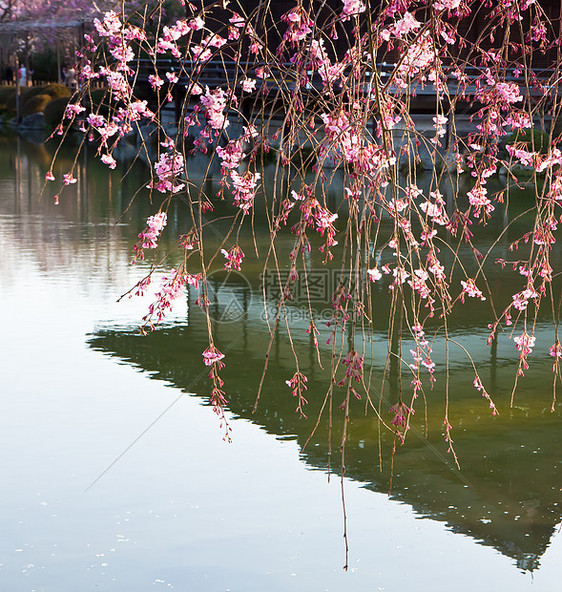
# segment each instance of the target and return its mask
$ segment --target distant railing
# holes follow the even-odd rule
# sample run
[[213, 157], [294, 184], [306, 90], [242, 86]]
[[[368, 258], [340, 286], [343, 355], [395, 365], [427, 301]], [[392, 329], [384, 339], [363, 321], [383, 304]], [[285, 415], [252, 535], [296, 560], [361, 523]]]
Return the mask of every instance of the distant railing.
[[[233, 61], [210, 60], [198, 66], [197, 71], [186, 74], [186, 65], [174, 59], [158, 59], [156, 63], [148, 59], [141, 59], [131, 63], [131, 67], [135, 70], [137, 81], [148, 81], [149, 76], [156, 74], [165, 80], [165, 72], [175, 72], [179, 78], [178, 85], [183, 86], [189, 82], [197, 82], [200, 86], [221, 87], [231, 87], [235, 81], [241, 82], [252, 69], [252, 64], [238, 64]], [[287, 71], [283, 72], [272, 68], [267, 80], [274, 87], [281, 87], [280, 80], [284, 89], [292, 90], [297, 82], [296, 77], [287, 77], [286, 73], [294, 69], [294, 65], [286, 63]], [[466, 67], [463, 72], [471, 82], [463, 90], [464, 94], [473, 94], [477, 91], [473, 81], [483, 74], [482, 70], [474, 67]], [[397, 65], [393, 63], [382, 62], [377, 64], [376, 69], [383, 84], [388, 80]], [[321, 90], [323, 86], [321, 78], [318, 72], [309, 71], [307, 83], [304, 88], [311, 90]], [[429, 82], [424, 85], [418, 84], [409, 91], [414, 91], [416, 95], [436, 95], [433, 83]], [[549, 69], [538, 69], [533, 72], [535, 80], [540, 83], [544, 83], [550, 80], [555, 72]], [[504, 81], [520, 83], [522, 92], [524, 79], [516, 73], [515, 68], [510, 68], [506, 73]], [[449, 92], [454, 95], [463, 85], [454, 76], [450, 76], [447, 82]], [[539, 91], [531, 87], [531, 96], [540, 95]], [[371, 84], [367, 81], [365, 90], [370, 89]]]

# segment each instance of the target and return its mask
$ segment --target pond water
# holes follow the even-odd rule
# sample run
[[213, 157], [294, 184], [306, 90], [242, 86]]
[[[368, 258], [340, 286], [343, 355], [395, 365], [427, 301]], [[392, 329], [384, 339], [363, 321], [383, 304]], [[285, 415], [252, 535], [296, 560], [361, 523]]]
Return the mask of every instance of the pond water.
[[[487, 309], [472, 305], [451, 330], [470, 349], [501, 413], [495, 419], [472, 385], [473, 372], [460, 352], [452, 357], [451, 376], [454, 398], [450, 417], [462, 471], [455, 469], [439, 428], [443, 412], [443, 389], [439, 382], [429, 396], [429, 433], [424, 433], [421, 417], [395, 456], [392, 488], [389, 496], [389, 441], [382, 439], [383, 469], [379, 469], [378, 431], [373, 417], [355, 413], [350, 428], [345, 489], [350, 548], [349, 571], [343, 571], [342, 507], [337, 454], [330, 456], [325, 424], [305, 447], [328, 384], [314, 365], [315, 351], [303, 330], [294, 341], [310, 379], [308, 420], [299, 419], [285, 381], [292, 374], [290, 353], [282, 332], [274, 340], [268, 378], [257, 413], [251, 413], [269, 338], [258, 293], [260, 268], [250, 257], [244, 274], [225, 286], [217, 279], [213, 310], [217, 346], [227, 353], [226, 382], [233, 442], [228, 444], [207, 400], [209, 390], [200, 353], [206, 348], [206, 326], [192, 294], [180, 301], [161, 328], [144, 338], [137, 329], [151, 299], [117, 299], [146, 274], [146, 265], [131, 266], [132, 245], [154, 207], [142, 195], [128, 207], [144, 171], [141, 167], [125, 180], [87, 157], [80, 161], [78, 181], [56, 207], [51, 198], [37, 199], [52, 152], [6, 134], [0, 138], [0, 297], [3, 307], [2, 385], [0, 402], [1, 496], [0, 582], [7, 592], [142, 591], [146, 590], [253, 591], [428, 590], [552, 590], [557, 586], [562, 558], [561, 511], [561, 406], [551, 413], [551, 327], [546, 316], [538, 320], [536, 353], [511, 410], [508, 405], [515, 369], [515, 348], [506, 334], [492, 352], [484, 346]], [[384, 346], [386, 288], [381, 288], [367, 361], [376, 370]], [[509, 298], [516, 278], [500, 279], [491, 269], [489, 279], [499, 298]], [[169, 213], [170, 236], [183, 225], [180, 202]], [[482, 248], [492, 243], [504, 223], [501, 215], [484, 236]], [[255, 225], [258, 245], [268, 240], [266, 231]], [[508, 236], [497, 245], [497, 253], [506, 252]], [[514, 202], [510, 215], [525, 208], [524, 203]], [[298, 326], [299, 302], [291, 310]], [[436, 362], [444, 363], [437, 344]], [[327, 480], [329, 462], [335, 475]]]

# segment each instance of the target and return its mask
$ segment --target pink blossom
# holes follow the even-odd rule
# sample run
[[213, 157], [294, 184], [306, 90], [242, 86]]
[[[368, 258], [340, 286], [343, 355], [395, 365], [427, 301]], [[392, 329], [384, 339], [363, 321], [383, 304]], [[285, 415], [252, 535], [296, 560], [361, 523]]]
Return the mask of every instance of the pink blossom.
[[229, 21], [233, 27], [237, 28], [241, 28], [243, 29], [245, 25], [245, 20], [241, 15], [236, 12], [233, 12], [232, 16], [229, 20]]
[[192, 286], [196, 289], [200, 288], [199, 287], [199, 282], [201, 279], [202, 275], [198, 274], [194, 275], [186, 272], [185, 277], [185, 281], [186, 285], [191, 286]]
[[382, 274], [378, 269], [377, 267], [371, 269], [367, 269], [367, 271], [368, 279], [372, 282], [378, 281], [382, 278]]
[[414, 274], [408, 282], [411, 288], [419, 294], [421, 298], [427, 299], [431, 296], [431, 291], [429, 287], [426, 282], [429, 278], [429, 274], [423, 269], [419, 268], [419, 269], [414, 270]]
[[207, 86], [205, 94], [201, 96], [200, 101], [204, 108], [205, 116], [210, 127], [215, 130], [220, 130], [228, 127], [229, 121], [223, 112], [227, 106], [229, 96], [223, 89], [219, 88], [212, 90], [210, 90]]
[[515, 83], [510, 83], [500, 82], [495, 85], [495, 87], [498, 93], [505, 102], [506, 103], [511, 104], [524, 100], [520, 90], [519, 86]]
[[186, 86], [190, 95], [200, 95], [204, 93], [203, 88], [199, 85], [195, 83], [192, 83], [191, 86]]
[[84, 107], [79, 104], [68, 104], [65, 110], [65, 116], [67, 119], [71, 119], [77, 115], [78, 115], [86, 110], [85, 107]]
[[213, 34], [213, 35], [204, 39], [204, 44], [207, 46], [213, 47], [218, 49], [222, 47], [226, 42], [226, 39], [217, 34]]
[[167, 214], [164, 212], [160, 212], [152, 216], [147, 219], [147, 226], [138, 236], [141, 240], [141, 248], [148, 248], [152, 249], [157, 247], [157, 241], [161, 232], [167, 223]]
[[107, 68], [103, 67], [100, 69], [100, 73], [105, 77], [115, 99], [121, 99], [127, 101], [130, 99], [130, 95], [132, 91], [125, 76], [120, 72], [114, 72]]
[[393, 33], [399, 38], [403, 37], [412, 31], [416, 30], [421, 27], [421, 23], [415, 19], [411, 13], [406, 12], [403, 17], [403, 18], [398, 21], [392, 28]]
[[410, 408], [403, 403], [400, 402], [390, 408], [389, 412], [394, 414], [394, 416], [390, 423], [397, 427], [401, 426], [405, 427], [407, 422], [408, 416], [414, 414], [414, 410]]
[[221, 249], [221, 252], [227, 260], [224, 266], [225, 270], [234, 270], [241, 271], [241, 264], [245, 256], [241, 248], [237, 244], [229, 250]]
[[109, 11], [105, 13], [103, 22], [96, 18], [94, 20], [94, 25], [99, 35], [103, 37], [110, 37], [119, 36], [121, 30], [122, 24], [117, 14], [113, 11]]
[[556, 340], [554, 344], [549, 348], [549, 353], [550, 355], [558, 360], [558, 359], [562, 358], [562, 346], [558, 340]]
[[196, 30], [201, 30], [204, 26], [205, 24], [203, 19], [200, 15], [190, 19], [187, 24], [190, 29], [195, 31]]
[[400, 267], [395, 267], [392, 272], [395, 279], [392, 286], [391, 284], [391, 290], [395, 286], [397, 286], [405, 283], [410, 276], [410, 275], [404, 268]]
[[261, 177], [260, 173], [253, 173], [247, 170], [242, 176], [236, 170], [231, 170], [230, 174], [233, 184], [234, 204], [242, 210], [244, 214], [248, 214], [251, 207], [252, 207], [255, 196], [256, 188], [258, 182]]
[[99, 128], [103, 127], [106, 123], [106, 121], [104, 117], [100, 115], [97, 115], [92, 113], [87, 117], [87, 121], [91, 126], [95, 128]]
[[428, 30], [419, 35], [414, 43], [410, 44], [402, 61], [397, 70], [397, 74], [395, 78], [395, 85], [399, 88], [407, 88], [408, 84], [408, 80], [425, 70], [434, 64], [435, 60], [435, 48], [432, 36]]
[[[138, 281], [134, 288], [134, 296], [139, 296], [142, 297], [151, 284], [151, 277], [150, 275]], [[129, 297], [133, 296], [132, 292]]]
[[357, 15], [366, 11], [366, 5], [360, 0], [343, 0], [343, 5], [344, 3], [343, 9], [344, 21], [348, 17], [352, 15]]
[[520, 336], [514, 338], [516, 345], [517, 349], [520, 353], [521, 367], [526, 370], [529, 366], [526, 360], [527, 356], [531, 353], [533, 348], [535, 344], [536, 339], [534, 336], [528, 335], [525, 330]]
[[181, 54], [176, 43], [177, 40], [189, 33], [192, 29], [186, 20], [178, 20], [174, 26], [164, 26], [163, 29], [162, 35], [158, 40], [156, 47], [157, 53], [164, 53], [169, 50], [175, 58], [180, 58]]
[[456, 43], [456, 32], [454, 28], [448, 27], [444, 24], [443, 28], [440, 29], [439, 34], [447, 44], [452, 45]]
[[539, 297], [539, 293], [532, 289], [527, 289], [512, 296], [513, 300], [513, 307], [520, 311], [526, 310], [528, 305], [529, 299], [535, 299]]
[[519, 160], [523, 166], [533, 166], [535, 159], [539, 156], [536, 152], [532, 152], [509, 145], [506, 145], [506, 149], [511, 156]]
[[220, 361], [226, 356], [220, 352], [215, 346], [211, 345], [202, 353], [204, 360], [205, 366], [211, 366], [216, 363], [219, 368], [224, 367], [224, 363]]
[[484, 398], [488, 400], [490, 408], [492, 411], [492, 415], [497, 415], [497, 409], [492, 399], [484, 387], [479, 376], [477, 374], [473, 382], [474, 387], [480, 392]]
[[343, 363], [346, 367], [346, 377], [353, 379], [357, 382], [361, 382], [362, 378], [363, 366], [363, 359], [356, 350], [351, 350], [343, 360]]
[[[300, 208], [303, 220], [309, 226], [316, 226], [316, 231], [322, 236], [326, 235], [326, 247], [329, 248], [338, 244], [335, 239], [336, 229], [332, 223], [338, 218], [338, 214], [330, 212], [328, 209], [324, 208], [312, 194], [310, 190], [307, 190], [306, 195], [302, 196], [294, 192], [292, 194], [295, 200], [301, 201]], [[324, 246], [319, 249], [324, 251]]]
[[247, 78], [242, 81], [241, 85], [244, 92], [250, 93], [254, 91], [255, 91], [256, 85], [256, 80], [254, 79]]
[[434, 277], [437, 282], [444, 282], [446, 278], [445, 269], [444, 267], [433, 253], [428, 254], [428, 264], [429, 262], [428, 268], [430, 272], [434, 275]]
[[199, 45], [193, 45], [190, 49], [192, 53], [195, 60], [200, 62], [204, 62], [208, 60], [213, 56], [211, 50], [206, 47]]
[[472, 190], [467, 193], [469, 200], [469, 202], [475, 209], [474, 215], [477, 219], [480, 215], [480, 213], [483, 209], [485, 213], [488, 216], [495, 208], [487, 197], [487, 190], [482, 184], [477, 184]]
[[435, 197], [435, 203], [428, 201], [424, 202], [419, 205], [420, 209], [426, 214], [426, 216], [432, 219], [434, 223], [441, 225], [446, 225], [449, 220], [447, 215], [443, 208], [444, 208], [444, 203], [440, 194], [434, 193], [430, 194]]
[[112, 156], [108, 154], [105, 154], [101, 156], [101, 160], [103, 163], [108, 165], [110, 169], [115, 169], [117, 165], [117, 161]]
[[428, 227], [426, 225], [420, 235], [422, 242], [421, 244], [422, 246], [433, 238], [438, 234], [436, 229], [431, 229]]
[[182, 190], [185, 185], [177, 182], [177, 178], [184, 170], [184, 159], [181, 153], [175, 152], [161, 154], [159, 161], [155, 163], [154, 168], [159, 181], [151, 182], [147, 187], [156, 189], [164, 194], [170, 191], [176, 193]]
[[505, 119], [502, 123], [503, 126], [510, 126], [512, 130], [519, 129], [527, 129], [532, 127], [532, 122], [531, 118], [528, 113], [523, 111], [519, 111], [511, 110], [505, 118]]
[[148, 80], [152, 88], [155, 90], [159, 89], [164, 83], [164, 82], [157, 74], [155, 75], [149, 75]]
[[468, 277], [466, 281], [461, 280], [461, 284], [463, 289], [460, 295], [460, 299], [463, 303], [464, 301], [465, 294], [469, 296], [469, 297], [478, 298], [482, 301], [485, 301], [486, 299], [481, 291], [477, 287], [474, 280]]
[[75, 184], [77, 181], [78, 180], [74, 178], [72, 172], [71, 172], [63, 175], [63, 184], [66, 185]]
[[557, 219], [552, 216], [550, 216], [543, 222], [537, 225], [536, 229], [533, 236], [533, 242], [538, 245], [548, 245], [552, 244], [556, 242], [556, 238], [554, 237], [553, 233], [557, 228]]
[[130, 103], [125, 111], [118, 111], [118, 114], [123, 116], [123, 120], [128, 118], [129, 121], [137, 121], [144, 117], [148, 119], [153, 120], [156, 115], [147, 107], [148, 103], [146, 100], [137, 100]]
[[436, 0], [433, 5], [436, 10], [445, 10], [443, 9], [453, 10], [459, 7], [461, 0]]
[[[148, 313], [143, 319], [147, 324], [148, 322], [153, 330], [155, 325], [159, 324], [165, 316], [167, 311], [172, 310], [175, 301], [183, 292], [183, 272], [172, 269], [169, 277], [163, 276], [160, 291], [155, 294], [156, 301], [151, 304], [148, 309]], [[157, 320], [153, 322], [154, 317]]]
[[409, 184], [411, 185], [406, 186], [405, 190], [407, 198], [410, 200], [414, 200], [415, 199], [419, 196], [423, 194], [422, 190], [414, 184]]
[[255, 75], [257, 78], [264, 79], [268, 76], [270, 72], [268, 68], [265, 66], [257, 66], [255, 70]]
[[238, 139], [234, 140], [230, 140], [225, 147], [217, 146], [216, 152], [222, 162], [223, 172], [227, 169], [233, 170], [238, 168], [244, 156], [242, 139]]
[[174, 72], [166, 72], [166, 77], [171, 84], [173, 84], [177, 83], [179, 79], [178, 75]]
[[296, 411], [302, 417], [306, 419], [306, 415], [304, 413], [304, 405], [308, 404], [307, 400], [303, 395], [303, 391], [307, 390], [306, 384], [308, 380], [306, 376], [302, 372], [297, 371], [290, 380], [286, 380], [285, 383], [288, 387], [292, 389], [292, 396], [298, 398], [298, 403]]
[[448, 122], [448, 118], [442, 115], [437, 115], [439, 116], [433, 117], [434, 124], [433, 126], [436, 130], [437, 137], [441, 137], [445, 136], [446, 132], [445, 124]]
[[300, 7], [298, 7], [281, 16], [281, 19], [289, 26], [283, 37], [283, 41], [287, 41], [293, 46], [298, 42], [304, 40], [308, 34], [312, 32], [313, 21], [309, 17], [305, 10]]

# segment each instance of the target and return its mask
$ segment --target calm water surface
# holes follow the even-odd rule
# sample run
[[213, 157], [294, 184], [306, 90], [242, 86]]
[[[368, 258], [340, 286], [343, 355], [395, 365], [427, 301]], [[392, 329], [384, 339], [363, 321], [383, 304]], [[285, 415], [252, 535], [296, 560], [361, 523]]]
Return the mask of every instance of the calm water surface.
[[[514, 374], [514, 348], [505, 335], [494, 353], [482, 346], [488, 311], [475, 307], [456, 321], [453, 334], [470, 347], [501, 411], [495, 419], [471, 386], [472, 376], [462, 355], [454, 355], [452, 364], [453, 404], [451, 415], [462, 472], [455, 471], [440, 434], [443, 394], [439, 381], [429, 400], [430, 433], [425, 437], [420, 421], [396, 456], [392, 492], [389, 498], [388, 443], [383, 440], [384, 470], [379, 472], [377, 428], [371, 417], [362, 417], [360, 401], [351, 426], [346, 493], [350, 542], [350, 572], [343, 572], [342, 513], [338, 478], [327, 479], [329, 456], [325, 426], [321, 425], [317, 437], [303, 450], [327, 385], [313, 363], [314, 353], [304, 331], [295, 340], [311, 385], [309, 421], [297, 420], [291, 395], [283, 381], [292, 374], [290, 352], [281, 333], [273, 345], [270, 376], [257, 414], [251, 413], [268, 336], [257, 296], [259, 266], [248, 257], [247, 276], [218, 291], [214, 310], [218, 347], [229, 355], [225, 373], [234, 443], [225, 444], [216, 418], [207, 404], [208, 389], [201, 362], [206, 336], [203, 318], [188, 298], [179, 302], [165, 324], [149, 337], [140, 337], [137, 326], [151, 299], [116, 299], [142, 277], [147, 269], [130, 265], [132, 244], [154, 207], [142, 195], [127, 209], [143, 171], [140, 167], [129, 181], [88, 159], [82, 160], [79, 181], [55, 208], [50, 198], [37, 199], [50, 157], [50, 151], [9, 136], [0, 136], [0, 298], [3, 306], [2, 385], [0, 403], [0, 473], [2, 478], [0, 516], [0, 589], [10, 592], [143, 591], [148, 590], [233, 591], [494, 590], [557, 590], [562, 552], [560, 495], [561, 429], [560, 407], [551, 415], [551, 364], [546, 352], [553, 339], [547, 317], [539, 320], [537, 350], [512, 411], [507, 408]], [[375, 309], [375, 325], [382, 333], [367, 346], [366, 358], [376, 372], [384, 346], [386, 288], [380, 290], [380, 311]], [[499, 297], [510, 298], [512, 278], [501, 283], [491, 270], [490, 280]], [[180, 203], [170, 211], [170, 236], [183, 225]], [[499, 219], [482, 241], [490, 245], [503, 221]], [[230, 318], [225, 307], [234, 302], [243, 313]], [[500, 257], [509, 239], [497, 246]], [[258, 242], [268, 237], [258, 229]], [[444, 359], [437, 344], [436, 360]]]

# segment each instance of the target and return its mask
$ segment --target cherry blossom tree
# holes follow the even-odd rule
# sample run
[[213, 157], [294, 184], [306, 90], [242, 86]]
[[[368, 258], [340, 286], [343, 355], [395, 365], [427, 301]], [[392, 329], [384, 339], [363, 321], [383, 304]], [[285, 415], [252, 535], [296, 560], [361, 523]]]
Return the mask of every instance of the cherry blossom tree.
[[71, 0], [67, 1], [59, 0], [0, 0], [0, 22], [29, 21], [46, 24], [67, 19], [71, 20], [88, 19], [101, 14], [107, 10], [120, 8], [121, 3], [113, 0], [102, 0], [98, 2], [88, 2], [84, 0]]
[[[155, 252], [154, 264], [131, 293], [143, 293], [150, 284], [154, 267], [167, 261], [158, 244], [166, 229], [166, 211], [176, 199], [184, 202], [192, 222], [176, 239], [180, 262], [165, 276], [144, 322], [153, 331], [186, 287], [198, 285], [202, 293], [196, 302], [208, 319], [209, 347], [201, 354], [210, 379], [210, 401], [224, 423], [229, 389], [220, 376], [229, 356], [217, 348], [209, 308], [206, 279], [217, 266], [243, 272], [246, 256], [237, 240], [242, 227], [253, 224], [256, 208], [266, 209], [271, 243], [259, 255], [264, 265], [275, 268], [281, 293], [269, 321], [270, 341], [264, 360], [264, 377], [275, 333], [284, 326], [291, 344], [294, 333], [287, 307], [297, 284], [309, 289], [308, 262], [312, 249], [342, 270], [339, 284], [331, 297], [332, 316], [325, 327], [310, 306], [306, 332], [315, 341], [319, 366], [332, 377], [317, 420], [342, 412], [341, 448], [344, 452], [349, 417], [357, 398], [398, 443], [405, 441], [412, 418], [426, 392], [439, 380], [445, 381], [442, 429], [447, 448], [454, 457], [449, 372], [438, 373], [432, 355], [435, 341], [441, 339], [447, 348], [461, 347], [449, 334], [450, 317], [458, 308], [469, 305], [489, 306], [488, 345], [494, 344], [500, 330], [509, 335], [518, 367], [513, 389], [532, 363], [538, 310], [546, 299], [555, 311], [560, 304], [552, 283], [556, 274], [550, 259], [562, 213], [562, 153], [559, 148], [560, 13], [558, 4], [528, 0], [389, 0], [297, 1], [292, 5], [267, 2], [194, 3], [179, 0], [182, 15], [163, 24], [156, 11], [137, 13], [133, 21], [113, 10], [95, 20], [95, 34], [87, 35], [81, 58], [82, 93], [68, 107], [59, 135], [77, 127], [86, 141], [95, 141], [99, 158], [113, 169], [120, 141], [143, 123], [159, 127], [159, 142], [152, 158], [152, 173], [145, 185], [162, 200], [134, 246], [135, 261]], [[509, 239], [512, 258], [493, 261], [495, 243], [481, 253], [474, 241], [509, 198], [522, 170], [526, 173], [531, 215], [526, 233]], [[383, 371], [378, 375], [365, 365], [372, 328], [375, 289], [390, 294], [388, 345]], [[204, 155], [220, 169], [221, 191], [211, 196], [189, 178], [186, 162], [195, 153]], [[231, 226], [214, 254], [206, 249], [217, 199], [232, 202]], [[487, 276], [490, 265], [518, 277], [519, 288], [506, 302], [496, 306]], [[294, 373], [286, 381], [303, 419], [312, 388], [294, 348]], [[88, 110], [89, 84], [102, 81], [107, 85], [110, 114]], [[168, 136], [159, 114], [173, 97], [179, 104], [179, 133]], [[139, 97], [141, 56], [149, 56], [151, 100]], [[339, 212], [329, 208], [326, 194], [336, 174], [343, 178]], [[393, 404], [384, 407], [392, 365], [400, 367], [401, 383]], [[473, 363], [475, 389], [494, 416], [499, 411]], [[276, 240], [287, 227], [295, 240], [287, 259], [282, 260]], [[554, 385], [560, 377], [561, 344], [557, 338], [545, 354], [552, 356]], [[424, 127], [412, 112], [423, 102], [432, 122]], [[264, 175], [264, 155], [275, 154], [274, 174]], [[488, 180], [501, 172], [507, 180], [498, 191]], [[320, 330], [327, 333], [328, 356], [317, 342]], [[423, 189], [418, 170], [423, 162], [430, 169]], [[548, 138], [540, 148], [534, 141], [537, 129]], [[266, 183], [277, 188], [273, 198], [263, 189]], [[263, 375], [255, 400], [258, 406], [264, 381]], [[214, 66], [215, 84], [207, 73]], [[500, 235], [509, 235], [509, 223]]]

